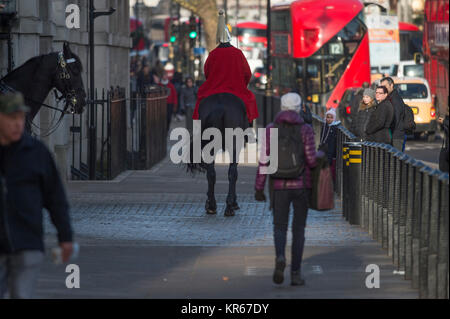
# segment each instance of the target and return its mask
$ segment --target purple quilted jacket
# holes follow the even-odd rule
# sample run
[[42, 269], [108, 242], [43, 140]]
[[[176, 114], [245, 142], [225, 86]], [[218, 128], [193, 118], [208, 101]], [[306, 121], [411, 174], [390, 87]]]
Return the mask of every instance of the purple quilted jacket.
[[[302, 141], [304, 146], [305, 162], [305, 166], [304, 177], [303, 175], [295, 179], [273, 179], [273, 189], [293, 189], [310, 188], [312, 187], [311, 176], [311, 168], [315, 167], [317, 164], [316, 160], [317, 156], [313, 130], [311, 126], [305, 123], [302, 117], [296, 111], [282, 111], [277, 114], [274, 122], [276, 123], [303, 124], [301, 128]], [[270, 132], [274, 125], [272, 122], [267, 126], [266, 135], [266, 153], [262, 147], [260, 158], [261, 162], [266, 162], [267, 154], [270, 154]], [[265, 181], [266, 181], [267, 174], [261, 174], [259, 169], [263, 166], [267, 166], [269, 164], [262, 164], [260, 161], [257, 173], [255, 185], [255, 190], [264, 190]]]

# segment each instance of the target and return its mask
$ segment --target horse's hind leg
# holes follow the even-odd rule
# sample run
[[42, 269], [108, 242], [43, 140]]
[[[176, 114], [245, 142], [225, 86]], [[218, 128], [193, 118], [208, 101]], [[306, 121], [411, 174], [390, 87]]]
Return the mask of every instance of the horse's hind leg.
[[228, 195], [226, 201], [226, 205], [225, 216], [233, 216], [235, 215], [234, 211], [238, 209], [239, 209], [239, 207], [236, 200], [237, 199], [236, 192], [236, 184], [238, 176], [238, 171], [237, 169], [238, 163], [230, 163], [229, 168], [228, 174], [229, 184], [229, 188]]
[[216, 174], [214, 165], [214, 161], [213, 163], [206, 164], [207, 173], [208, 187], [207, 198], [205, 206], [206, 212], [208, 214], [216, 214], [217, 210], [217, 207], [215, 198], [214, 194], [214, 190], [216, 179]]

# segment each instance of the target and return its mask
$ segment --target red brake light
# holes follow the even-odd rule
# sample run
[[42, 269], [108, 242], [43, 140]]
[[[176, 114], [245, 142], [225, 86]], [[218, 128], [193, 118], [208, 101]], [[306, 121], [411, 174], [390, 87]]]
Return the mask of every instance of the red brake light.
[[431, 107], [430, 110], [430, 114], [432, 118], [435, 118], [436, 114], [436, 110], [435, 107]]
[[255, 71], [254, 76], [257, 78], [261, 77], [262, 74], [260, 72], [256, 72]]
[[163, 45], [161, 46], [165, 47], [169, 47], [169, 44], [167, 43], [163, 43]]
[[351, 106], [347, 106], [346, 108], [346, 112], [347, 114], [351, 114]]

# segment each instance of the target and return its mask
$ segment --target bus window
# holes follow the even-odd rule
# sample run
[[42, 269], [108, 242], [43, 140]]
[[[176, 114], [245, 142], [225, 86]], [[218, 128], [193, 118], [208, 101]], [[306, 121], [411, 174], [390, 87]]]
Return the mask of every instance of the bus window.
[[[327, 93], [334, 89], [340, 79], [345, 71], [347, 66], [359, 45], [365, 32], [365, 27], [362, 21], [362, 16], [358, 15], [335, 36], [313, 55], [306, 59], [307, 69], [305, 82], [308, 87], [304, 93], [308, 95], [314, 94]], [[297, 68], [303, 64], [303, 59], [297, 59]]]
[[281, 10], [277, 11], [272, 11], [271, 15], [272, 31], [283, 31], [290, 32], [291, 30], [291, 23], [290, 14], [289, 10]]

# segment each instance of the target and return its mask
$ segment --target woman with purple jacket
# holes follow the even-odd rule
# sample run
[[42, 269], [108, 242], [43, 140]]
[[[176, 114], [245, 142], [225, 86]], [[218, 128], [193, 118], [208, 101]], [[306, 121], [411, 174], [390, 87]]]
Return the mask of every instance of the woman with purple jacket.
[[300, 114], [301, 97], [296, 93], [289, 93], [282, 96], [281, 101], [281, 111], [276, 116], [275, 121], [267, 126], [265, 148], [263, 147], [261, 151], [260, 160], [255, 185], [255, 199], [258, 201], [265, 201], [264, 188], [265, 187], [266, 175], [261, 172], [261, 168], [268, 165], [268, 160], [270, 152], [270, 134], [276, 124], [283, 124], [300, 125], [300, 136], [299, 138], [302, 142], [305, 168], [302, 174], [298, 178], [292, 179], [278, 179], [270, 178], [269, 187], [271, 195], [271, 209], [273, 209], [274, 238], [276, 254], [275, 269], [273, 277], [273, 281], [278, 284], [282, 283], [284, 279], [284, 269], [286, 265], [285, 251], [290, 205], [293, 204], [294, 212], [292, 230], [292, 234], [291, 285], [304, 285], [305, 281], [301, 276], [301, 264], [305, 239], [304, 234], [307, 216], [309, 199], [312, 185], [311, 174], [311, 169], [317, 165], [316, 158], [326, 156], [322, 151], [316, 152], [316, 148], [313, 129], [310, 125], [306, 124]]

